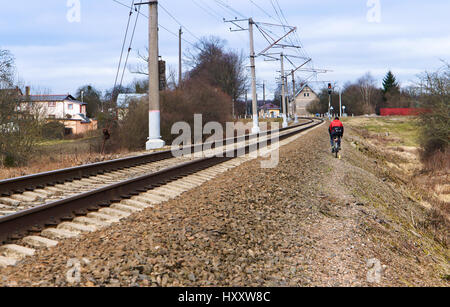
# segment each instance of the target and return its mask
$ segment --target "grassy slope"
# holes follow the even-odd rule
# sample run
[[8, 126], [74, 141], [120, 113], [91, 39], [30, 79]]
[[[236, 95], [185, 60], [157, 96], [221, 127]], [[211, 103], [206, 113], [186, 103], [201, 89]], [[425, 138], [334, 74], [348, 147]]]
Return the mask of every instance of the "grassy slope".
[[[416, 119], [413, 117], [385, 117], [381, 118], [348, 118], [343, 120], [345, 125], [346, 124], [353, 128], [365, 130], [370, 134], [384, 137], [387, 141], [387, 146], [404, 146], [417, 147], [419, 146], [418, 139], [418, 128]], [[388, 137], [385, 133], [389, 133]]]

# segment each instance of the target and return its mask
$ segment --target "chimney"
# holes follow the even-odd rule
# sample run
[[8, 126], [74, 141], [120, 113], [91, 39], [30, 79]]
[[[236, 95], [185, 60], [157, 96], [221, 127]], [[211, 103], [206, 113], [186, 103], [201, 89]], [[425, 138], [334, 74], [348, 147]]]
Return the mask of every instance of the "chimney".
[[30, 95], [30, 86], [26, 86], [26, 97], [28, 98]]

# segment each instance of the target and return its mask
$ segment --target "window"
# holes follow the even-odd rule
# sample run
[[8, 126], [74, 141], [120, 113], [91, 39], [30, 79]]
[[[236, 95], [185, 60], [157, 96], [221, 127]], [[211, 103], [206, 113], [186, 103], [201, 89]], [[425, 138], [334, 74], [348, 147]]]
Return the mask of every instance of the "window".
[[305, 93], [304, 96], [305, 97], [308, 95]]
[[69, 104], [68, 106], [68, 110], [73, 110], [73, 104]]
[[48, 107], [56, 107], [56, 102], [48, 102]]

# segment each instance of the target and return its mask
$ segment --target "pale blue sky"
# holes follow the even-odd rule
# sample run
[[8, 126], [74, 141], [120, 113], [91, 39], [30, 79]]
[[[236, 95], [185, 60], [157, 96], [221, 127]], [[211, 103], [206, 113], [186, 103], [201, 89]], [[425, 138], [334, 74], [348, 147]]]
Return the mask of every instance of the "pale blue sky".
[[[370, 9], [366, 0], [278, 0], [285, 16], [290, 24], [299, 28], [298, 33], [307, 54], [313, 58], [315, 67], [334, 70], [326, 75], [319, 75], [317, 80], [334, 81], [343, 84], [347, 81], [353, 81], [369, 70], [380, 83], [387, 70], [391, 69], [404, 86], [415, 80], [416, 75], [425, 70], [434, 70], [441, 66], [440, 58], [449, 61], [450, 49], [450, 0], [380, 0], [381, 10], [381, 23], [368, 22], [367, 14]], [[15, 56], [20, 80], [38, 90], [48, 89], [53, 93], [74, 93], [78, 86], [90, 83], [103, 90], [113, 86], [129, 10], [111, 0], [81, 0], [81, 22], [69, 23], [66, 17], [68, 11], [67, 0], [14, 1], [0, 0], [0, 48], [11, 50]], [[215, 35], [226, 39], [230, 48], [242, 49], [248, 54], [248, 32], [229, 32], [229, 25], [222, 22], [221, 18], [248, 17], [253, 16], [256, 21], [275, 23], [278, 18], [270, 0], [253, 0], [260, 8], [252, 4], [250, 0], [159, 0], [162, 5], [194, 35], [185, 30], [184, 38], [193, 44], [197, 37]], [[177, 71], [178, 42], [177, 37], [160, 28], [160, 53], [173, 69]], [[138, 64], [137, 51], [144, 51], [147, 44], [147, 19], [139, 18], [129, 65]], [[259, 81], [265, 80], [273, 89], [279, 64], [257, 59], [257, 77]], [[160, 7], [160, 25], [177, 34], [179, 25]], [[262, 50], [267, 44], [261, 36], [256, 36], [256, 51]], [[125, 78], [126, 83], [138, 77], [127, 71]], [[133, 0], [117, 0], [129, 5]], [[226, 5], [231, 7], [239, 13], [226, 9]], [[184, 48], [192, 48], [188, 43], [184, 42]], [[149, 14], [146, 6], [143, 13]], [[307, 75], [298, 75], [299, 79]]]

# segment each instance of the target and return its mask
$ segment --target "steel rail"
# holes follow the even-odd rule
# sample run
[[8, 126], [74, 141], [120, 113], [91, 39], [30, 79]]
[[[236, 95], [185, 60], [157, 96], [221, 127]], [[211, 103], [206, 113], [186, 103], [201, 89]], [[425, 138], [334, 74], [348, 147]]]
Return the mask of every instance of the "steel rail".
[[[114, 171], [173, 158], [172, 150], [167, 150], [159, 152], [100, 162], [46, 172], [8, 179], [0, 181], [0, 196], [9, 196], [15, 193], [22, 193], [26, 191], [30, 191], [68, 182]], [[211, 145], [213, 149], [218, 141], [223, 143], [240, 140], [242, 141], [243, 136], [237, 136], [233, 138], [225, 139], [201, 144], [187, 145], [186, 147], [195, 152], [200, 151], [207, 145]], [[277, 130], [271, 130], [267, 132], [270, 135], [279, 131], [281, 132], [292, 129], [312, 123], [312, 120], [310, 122]], [[248, 140], [251, 135], [246, 135], [244, 140]], [[306, 120], [311, 118], [302, 118]]]

